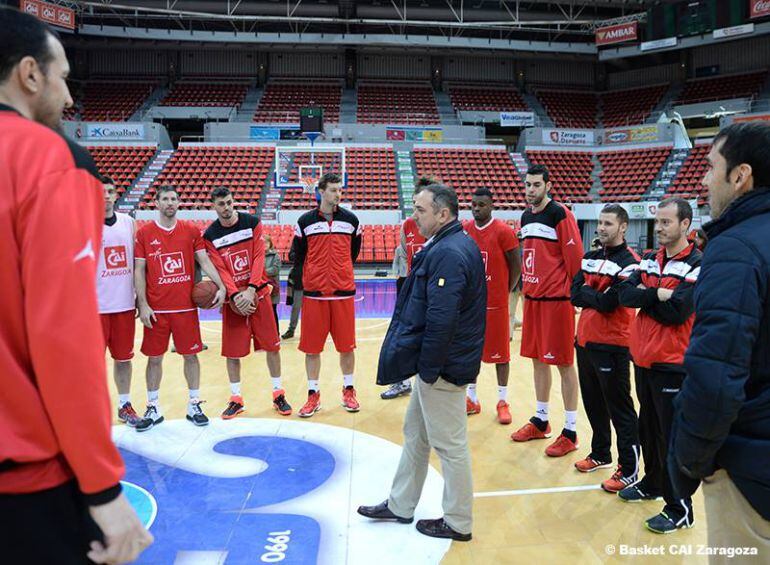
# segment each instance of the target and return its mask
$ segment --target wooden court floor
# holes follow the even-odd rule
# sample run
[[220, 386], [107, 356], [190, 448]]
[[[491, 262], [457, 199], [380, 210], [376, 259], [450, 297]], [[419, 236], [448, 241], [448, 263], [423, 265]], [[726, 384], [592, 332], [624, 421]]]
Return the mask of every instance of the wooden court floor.
[[[484, 365], [478, 383], [482, 412], [469, 418], [469, 441], [471, 446], [475, 497], [473, 539], [470, 543], [453, 543], [442, 563], [447, 564], [567, 563], [571, 564], [644, 562], [667, 563], [706, 563], [708, 558], [697, 555], [699, 546], [707, 544], [703, 500], [700, 490], [694, 497], [695, 527], [662, 537], [645, 530], [643, 520], [661, 511], [663, 502], [625, 503], [598, 488], [598, 484], [612, 473], [609, 469], [586, 475], [577, 472], [572, 465], [590, 451], [590, 429], [581, 405], [577, 427], [581, 450], [558, 460], [544, 455], [545, 441], [514, 444], [509, 436], [533, 414], [535, 398], [530, 360], [518, 357], [520, 330], [514, 334], [509, 399], [514, 421], [509, 427], [497, 424], [494, 409], [497, 399], [494, 366]], [[358, 414], [346, 413], [339, 404], [341, 379], [337, 358], [330, 341], [322, 357], [321, 392], [323, 409], [308, 421], [352, 428], [402, 444], [401, 427], [408, 397], [383, 402], [378, 395], [383, 389], [375, 384], [376, 366], [380, 345], [387, 329], [388, 319], [361, 319], [357, 320], [356, 387], [362, 408]], [[202, 368], [201, 395], [207, 402], [204, 407], [210, 418], [218, 417], [229, 398], [229, 387], [223, 358], [218, 354], [221, 341], [220, 322], [203, 322], [202, 329], [203, 340], [210, 348], [199, 356]], [[263, 352], [244, 359], [242, 371], [243, 393], [247, 408], [246, 416], [258, 418], [281, 418], [271, 408], [270, 386]], [[160, 401], [166, 418], [184, 418], [187, 396], [181, 357], [170, 353], [166, 355]], [[303, 354], [297, 350], [298, 337], [282, 343], [282, 374], [288, 399], [296, 412], [307, 397]], [[138, 412], [142, 412], [145, 399], [144, 374], [145, 358], [138, 352], [142, 329], [138, 326], [131, 397]], [[550, 416], [556, 433], [563, 422], [559, 377], [554, 369]], [[623, 547], [662, 546], [663, 556], [647, 557], [620, 555]], [[383, 491], [360, 503], [369, 505], [387, 497]], [[675, 550], [693, 551], [691, 555], [671, 555]], [[434, 453], [431, 463], [440, 470], [439, 462]]]

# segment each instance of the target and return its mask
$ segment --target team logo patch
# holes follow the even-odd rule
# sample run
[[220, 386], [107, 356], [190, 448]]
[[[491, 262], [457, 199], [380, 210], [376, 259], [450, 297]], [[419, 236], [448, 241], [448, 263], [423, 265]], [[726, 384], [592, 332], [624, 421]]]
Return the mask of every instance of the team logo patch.
[[160, 255], [160, 260], [162, 276], [167, 277], [172, 277], [186, 274], [182, 252], [173, 252]]
[[250, 265], [249, 254], [245, 249], [229, 254], [229, 259], [234, 276], [250, 272]]
[[108, 270], [127, 268], [127, 255], [125, 246], [121, 245], [117, 246], [104, 247], [104, 255], [105, 265]]
[[523, 249], [523, 263], [524, 273], [530, 275], [535, 275], [535, 249]]

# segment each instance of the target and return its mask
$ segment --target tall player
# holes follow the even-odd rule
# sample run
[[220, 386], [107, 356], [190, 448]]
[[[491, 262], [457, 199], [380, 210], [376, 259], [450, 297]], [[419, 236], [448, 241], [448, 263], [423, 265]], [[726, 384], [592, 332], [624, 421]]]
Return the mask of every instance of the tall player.
[[230, 306], [223, 308], [222, 355], [226, 360], [231, 393], [228, 405], [222, 414], [222, 419], [231, 419], [244, 411], [244, 403], [241, 391], [241, 359], [249, 355], [251, 341], [256, 351], [265, 349], [268, 369], [271, 377], [273, 406], [281, 415], [291, 415], [292, 407], [287, 403], [281, 381], [280, 339], [271, 302], [271, 290], [265, 274], [265, 248], [262, 225], [257, 217], [234, 209], [234, 199], [228, 187], [217, 187], [211, 193], [210, 198], [218, 218], [205, 231], [204, 240], [212, 262], [219, 272], [227, 290]]
[[554, 201], [548, 196], [551, 186], [548, 169], [541, 165], [533, 165], [527, 172], [525, 180], [525, 197], [529, 208], [522, 214], [521, 227], [523, 246], [523, 293], [525, 298], [521, 356], [532, 358], [537, 405], [536, 413], [528, 422], [511, 436], [514, 441], [521, 442], [550, 437], [549, 401], [552, 378], [550, 366], [555, 365], [561, 376], [561, 388], [565, 411], [565, 425], [559, 437], [546, 448], [546, 454], [552, 457], [560, 457], [578, 448], [576, 428], [578, 393], [578, 378], [573, 366], [574, 358], [575, 315], [570, 299], [571, 282], [580, 269], [583, 253], [582, 241], [574, 215], [564, 206]]
[[591, 451], [587, 457], [575, 464], [576, 470], [587, 473], [611, 466], [611, 421], [615, 428], [619, 463], [615, 473], [600, 485], [606, 492], [617, 492], [637, 481], [641, 455], [639, 442], [637, 417], [631, 396], [629, 344], [630, 326], [634, 316], [634, 311], [619, 304], [619, 286], [639, 268], [639, 256], [626, 244], [625, 237], [629, 222], [627, 211], [619, 204], [607, 204], [600, 212], [597, 231], [602, 248], [585, 253], [580, 272], [574, 278], [571, 291], [573, 305], [582, 308], [577, 329], [576, 349], [580, 387], [585, 410], [593, 432]]
[[129, 215], [115, 212], [114, 208], [117, 197], [115, 182], [109, 177], [103, 175], [101, 179], [104, 190], [105, 204], [105, 215], [101, 246], [98, 257], [97, 278], [96, 282], [99, 310], [105, 342], [114, 362], [114, 378], [118, 392], [118, 419], [131, 427], [136, 427], [140, 419], [130, 401], [130, 391], [135, 325], [136, 300], [133, 281], [135, 224], [133, 219]]
[[[500, 220], [492, 218], [494, 207], [492, 192], [486, 188], [479, 188], [474, 192], [471, 205], [473, 220], [463, 222], [464, 229], [477, 244], [485, 264], [487, 291], [486, 324], [482, 362], [495, 364], [498, 387], [497, 417], [500, 424], [507, 425], [511, 423], [511, 417], [507, 396], [507, 387], [510, 370], [510, 349], [509, 296], [520, 275], [521, 265], [518, 251], [519, 243], [512, 228]], [[466, 402], [466, 410], [468, 415], [480, 413], [481, 407], [476, 392], [476, 383], [468, 384]]]
[[[410, 216], [402, 223], [400, 235], [400, 246], [406, 255], [407, 275], [411, 269], [412, 262], [415, 254], [421, 250], [426, 240], [420, 233], [414, 218]], [[412, 390], [411, 379], [407, 379], [400, 382], [394, 383], [380, 395], [382, 399], [387, 400], [410, 394]], [[415, 186], [413, 197], [415, 197], [427, 186], [439, 183], [435, 179], [427, 177], [421, 177], [418, 181]]]
[[217, 270], [210, 261], [200, 231], [193, 224], [176, 218], [179, 202], [178, 193], [174, 187], [162, 186], [157, 189], [155, 198], [159, 216], [157, 221], [146, 224], [137, 231], [135, 246], [135, 284], [140, 320], [145, 327], [141, 352], [148, 357], [146, 376], [148, 405], [145, 414], [136, 427], [137, 431], [147, 431], [164, 420], [159, 404], [159, 389], [162, 377], [162, 363], [172, 334], [177, 352], [183, 356], [185, 377], [190, 392], [186, 418], [198, 427], [208, 425], [208, 419], [200, 407], [200, 366], [197, 356], [202, 347], [197, 309], [191, 298], [194, 281], [194, 265], [196, 261], [218, 288], [213, 307], [221, 307], [226, 297], [226, 290]]
[[354, 296], [356, 291], [353, 266], [361, 248], [361, 228], [358, 218], [351, 212], [339, 206], [342, 190], [342, 178], [333, 172], [322, 175], [318, 183], [319, 207], [300, 216], [295, 231], [296, 259], [303, 264], [303, 298], [301, 331], [299, 349], [306, 354], [306, 369], [308, 380], [308, 400], [299, 412], [299, 417], [310, 417], [321, 408], [319, 387], [320, 359], [327, 337], [331, 333], [336, 348], [340, 355], [340, 366], [343, 376], [342, 405], [348, 412], [357, 412], [360, 408], [354, 387], [355, 350], [355, 311]]

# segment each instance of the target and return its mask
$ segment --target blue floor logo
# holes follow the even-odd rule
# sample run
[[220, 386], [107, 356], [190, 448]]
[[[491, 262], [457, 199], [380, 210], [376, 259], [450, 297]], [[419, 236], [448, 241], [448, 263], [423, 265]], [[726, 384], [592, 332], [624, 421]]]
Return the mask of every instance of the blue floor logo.
[[[143, 435], [121, 426], [113, 432], [127, 465], [125, 492], [141, 518], [155, 536], [155, 544], [143, 554], [140, 563], [194, 564], [198, 565], [254, 563], [329, 564], [380, 562], [439, 563], [450, 543], [419, 535], [412, 526], [369, 522], [355, 513], [358, 504], [375, 504], [386, 497], [400, 454], [400, 447], [385, 440], [352, 430], [317, 423], [244, 418], [231, 421], [213, 421], [208, 428], [197, 428], [184, 421], [169, 421]], [[436, 471], [431, 468], [417, 517], [440, 517], [442, 480]]]

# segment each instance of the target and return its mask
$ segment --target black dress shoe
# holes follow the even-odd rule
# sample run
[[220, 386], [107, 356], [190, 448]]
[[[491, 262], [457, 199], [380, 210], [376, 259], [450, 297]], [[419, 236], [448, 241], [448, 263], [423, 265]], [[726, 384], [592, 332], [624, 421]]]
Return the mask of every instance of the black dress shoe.
[[421, 533], [427, 536], [439, 538], [447, 538], [459, 541], [470, 541], [472, 538], [472, 534], [462, 534], [454, 530], [448, 525], [446, 523], [442, 517], [438, 519], [430, 520], [419, 520], [416, 524], [416, 529]]
[[405, 524], [413, 523], [413, 517], [407, 518], [400, 517], [394, 514], [388, 507], [388, 502], [385, 501], [375, 506], [361, 506], [356, 510], [359, 514], [368, 518], [378, 520], [393, 520]]

